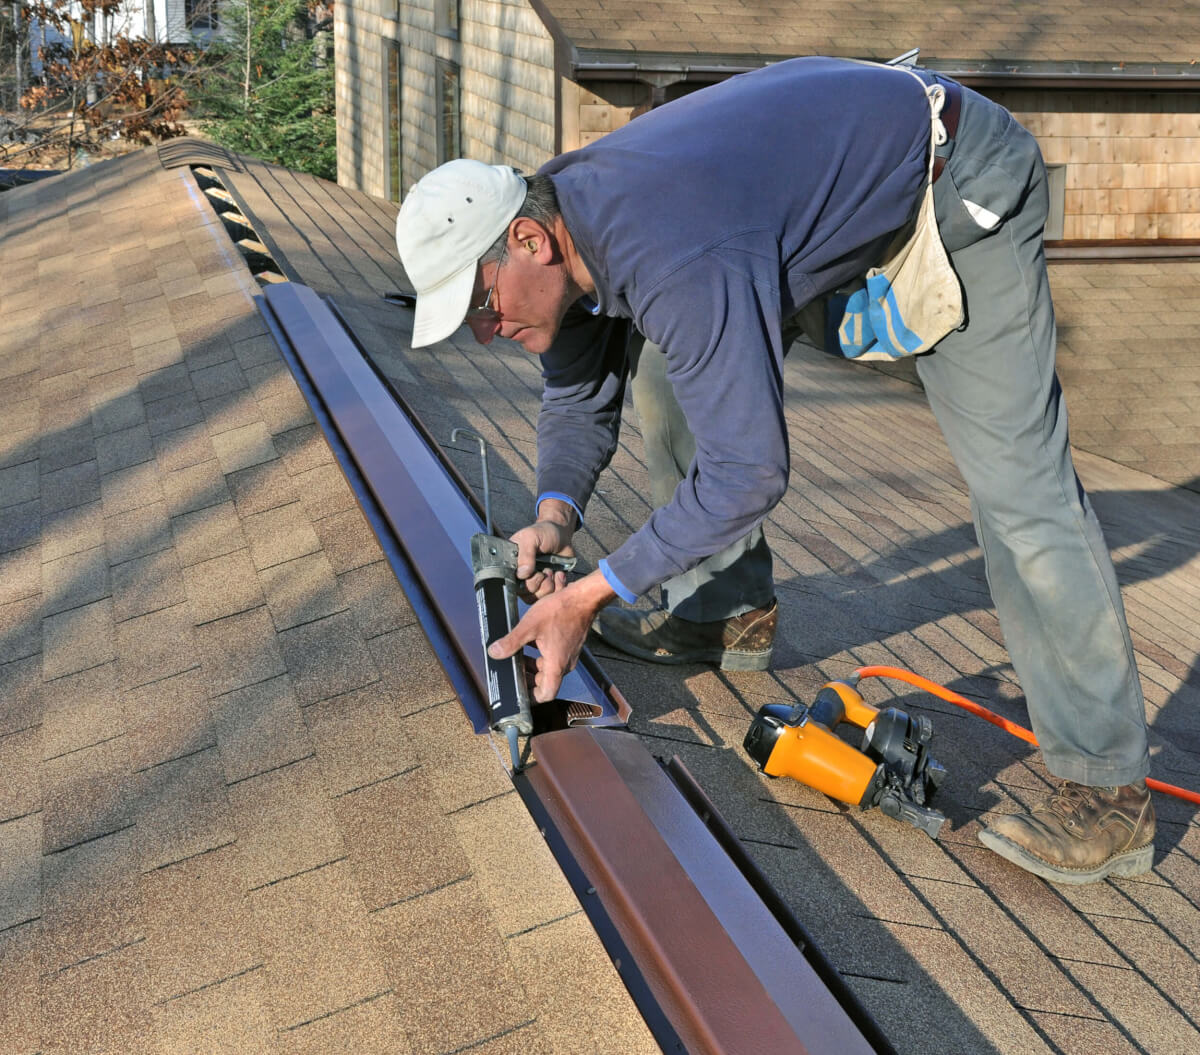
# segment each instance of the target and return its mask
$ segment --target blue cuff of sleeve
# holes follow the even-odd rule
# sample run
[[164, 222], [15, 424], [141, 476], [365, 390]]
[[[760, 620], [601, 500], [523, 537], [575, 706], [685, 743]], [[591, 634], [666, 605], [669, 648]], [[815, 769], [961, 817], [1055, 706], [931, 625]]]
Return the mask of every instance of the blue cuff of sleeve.
[[579, 527], [582, 527], [584, 520], [583, 513], [574, 499], [563, 493], [552, 491], [547, 491], [539, 495], [535, 503], [535, 518], [539, 515], [540, 505], [544, 499], [555, 499], [568, 503], [575, 511], [579, 521]]
[[624, 586], [611, 569], [607, 560], [602, 558], [598, 564], [599, 569], [607, 582], [620, 598], [630, 604], [635, 603], [638, 595], [633, 593]]

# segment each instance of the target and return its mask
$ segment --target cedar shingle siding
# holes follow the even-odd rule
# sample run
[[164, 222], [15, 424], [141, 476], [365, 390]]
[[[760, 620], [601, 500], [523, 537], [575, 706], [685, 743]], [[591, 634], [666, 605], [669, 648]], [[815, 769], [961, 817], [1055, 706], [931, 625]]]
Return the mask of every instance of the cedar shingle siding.
[[1047, 163], [1066, 165], [1064, 239], [1200, 239], [1200, 92], [1141, 93], [1012, 90], [988, 93], [1013, 111], [1020, 121], [1037, 137]]
[[527, 171], [537, 167], [554, 154], [555, 119], [553, 45], [549, 33], [524, 0], [461, 0], [458, 37], [436, 32], [438, 0], [399, 3], [395, 0], [357, 0], [336, 6], [339, 182], [379, 196], [397, 198], [399, 188], [390, 186], [391, 166], [387, 76], [390, 50], [398, 50], [401, 106], [399, 137], [401, 186], [405, 189], [437, 164], [440, 121], [438, 65], [456, 66], [460, 72], [459, 119], [462, 155], [506, 162]]

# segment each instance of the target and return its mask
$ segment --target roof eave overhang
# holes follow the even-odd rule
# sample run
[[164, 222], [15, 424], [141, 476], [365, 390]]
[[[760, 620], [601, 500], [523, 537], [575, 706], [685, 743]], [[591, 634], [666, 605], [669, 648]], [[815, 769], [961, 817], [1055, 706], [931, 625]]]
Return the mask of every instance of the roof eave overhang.
[[1042, 63], [991, 63], [952, 61], [931, 61], [924, 65], [972, 87], [995, 88], [1041, 88], [1071, 90], [1180, 91], [1200, 92], [1200, 66], [1184, 64]]
[[[1187, 63], [1125, 64], [1106, 62], [1073, 62], [1069, 63], [980, 61], [930, 58], [920, 65], [952, 77], [969, 86], [984, 88], [1048, 88], [1068, 90], [1200, 91], [1200, 66]], [[793, 56], [744, 53], [664, 53], [629, 50], [589, 50], [572, 47], [575, 79], [581, 80], [657, 79], [666, 76], [681, 80], [719, 79], [783, 60]]]

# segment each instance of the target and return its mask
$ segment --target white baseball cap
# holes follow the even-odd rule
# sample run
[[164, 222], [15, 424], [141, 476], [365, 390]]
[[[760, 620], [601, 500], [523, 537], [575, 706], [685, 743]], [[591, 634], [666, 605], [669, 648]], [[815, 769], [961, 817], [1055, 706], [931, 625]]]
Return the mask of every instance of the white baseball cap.
[[466, 159], [455, 159], [429, 172], [411, 188], [397, 215], [396, 240], [401, 262], [417, 293], [412, 347], [423, 347], [448, 337], [463, 321], [470, 306], [478, 261], [504, 232], [525, 201], [526, 182], [513, 168]]

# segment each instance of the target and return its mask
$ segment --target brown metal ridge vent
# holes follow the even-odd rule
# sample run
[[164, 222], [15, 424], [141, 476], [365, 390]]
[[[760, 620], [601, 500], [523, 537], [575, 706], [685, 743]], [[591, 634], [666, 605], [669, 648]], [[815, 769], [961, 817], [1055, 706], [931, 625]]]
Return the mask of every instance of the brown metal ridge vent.
[[674, 756], [663, 766], [676, 788], [745, 878], [751, 888], [775, 918], [870, 1044], [881, 1055], [895, 1055], [895, 1049], [845, 980], [816, 944], [809, 931], [793, 913], [752, 858], [720, 812], [678, 756]]
[[747, 880], [636, 736], [621, 730], [569, 729], [542, 734], [531, 741], [536, 763], [517, 779], [527, 782], [586, 876], [615, 930], [635, 960], [648, 989], [686, 1050], [693, 1055], [800, 1055], [853, 1055], [875, 1050]]
[[[488, 728], [483, 659], [470, 558], [470, 536], [483, 529], [481, 519], [442, 462], [386, 388], [329, 306], [310, 288], [291, 282], [263, 287], [268, 319], [301, 387], [328, 435], [335, 433], [343, 453], [338, 461], [360, 500], [376, 506], [409, 566], [456, 657], [440, 656], [465, 671], [474, 690], [459, 696], [477, 732]], [[591, 714], [575, 720], [623, 724], [628, 711], [618, 693], [610, 692], [584, 663], [565, 679], [558, 702], [583, 704]]]
[[[824, 974], [806, 937], [696, 786], [684, 796], [635, 736], [622, 729], [589, 729], [581, 725], [534, 734], [528, 744], [535, 761], [530, 770], [510, 774], [651, 1030], [664, 1050], [697, 1053], [848, 1053], [893, 1051], [830, 967]], [[470, 717], [485, 710], [477, 690], [481, 666], [469, 565], [446, 522], [462, 520], [470, 534], [480, 527], [480, 518], [416, 422], [409, 420], [331, 305], [301, 284], [267, 286], [260, 301], [268, 324], [449, 678]], [[593, 702], [605, 694], [607, 724], [623, 724], [629, 711], [614, 686], [576, 669]], [[453, 638], [456, 608], [469, 612], [467, 642]], [[417, 542], [402, 536], [416, 527]]]

